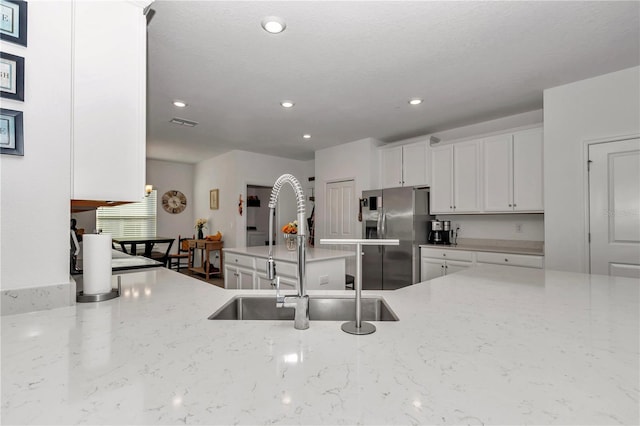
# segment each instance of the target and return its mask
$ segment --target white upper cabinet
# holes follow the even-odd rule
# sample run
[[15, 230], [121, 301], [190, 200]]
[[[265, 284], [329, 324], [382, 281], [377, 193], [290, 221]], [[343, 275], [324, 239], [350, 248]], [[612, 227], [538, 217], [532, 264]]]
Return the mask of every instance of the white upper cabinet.
[[144, 196], [145, 173], [146, 113], [146, 21], [141, 2], [115, 1], [75, 1], [74, 6], [73, 53], [73, 106], [71, 199], [83, 200], [141, 201]]
[[544, 210], [543, 195], [543, 128], [535, 129], [514, 133], [513, 138], [513, 163], [514, 211], [537, 211], [541, 212]]
[[387, 188], [403, 186], [415, 186], [428, 185], [430, 174], [428, 173], [429, 153], [428, 143], [424, 141], [398, 146], [391, 148], [380, 148], [381, 179], [383, 188]]
[[537, 128], [524, 131], [485, 138], [483, 142], [484, 171], [483, 178], [484, 210], [488, 212], [512, 212], [516, 211], [539, 212], [543, 211], [543, 186], [542, 129]]
[[476, 213], [481, 211], [481, 184], [480, 179], [481, 139], [467, 142], [452, 144], [432, 149], [431, 203], [430, 208], [432, 214], [453, 213]]

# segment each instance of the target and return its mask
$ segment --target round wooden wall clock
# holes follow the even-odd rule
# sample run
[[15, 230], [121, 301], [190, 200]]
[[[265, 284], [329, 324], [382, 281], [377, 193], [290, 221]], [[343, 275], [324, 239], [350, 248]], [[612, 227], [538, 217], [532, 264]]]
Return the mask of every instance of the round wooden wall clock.
[[187, 201], [186, 197], [182, 192], [175, 190], [170, 190], [163, 194], [162, 199], [162, 205], [165, 211], [169, 213], [176, 214], [181, 213], [185, 209], [187, 205]]

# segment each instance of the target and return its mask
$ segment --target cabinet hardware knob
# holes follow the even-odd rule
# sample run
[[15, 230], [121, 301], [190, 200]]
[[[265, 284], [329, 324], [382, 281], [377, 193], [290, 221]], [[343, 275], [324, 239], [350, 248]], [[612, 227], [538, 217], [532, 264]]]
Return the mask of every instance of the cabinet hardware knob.
[[450, 206], [449, 208], [452, 209], [454, 207]]
[[446, 257], [446, 253], [443, 253], [443, 257]]
[[516, 207], [516, 204], [514, 202], [513, 207]]
[[512, 207], [512, 204], [508, 204], [509, 207]]
[[509, 259], [505, 258], [505, 262], [508, 262], [508, 260]]

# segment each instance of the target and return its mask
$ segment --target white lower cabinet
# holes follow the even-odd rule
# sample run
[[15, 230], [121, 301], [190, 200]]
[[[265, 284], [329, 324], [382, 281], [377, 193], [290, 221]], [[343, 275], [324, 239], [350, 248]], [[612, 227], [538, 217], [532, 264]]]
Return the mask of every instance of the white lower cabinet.
[[421, 248], [421, 281], [425, 281], [457, 272], [478, 264], [498, 264], [510, 266], [514, 266], [536, 268], [542, 269], [544, 266], [544, 257], [539, 255], [529, 255], [494, 252], [478, 252], [470, 251], [433, 248]]
[[254, 289], [254, 271], [249, 269], [242, 268], [231, 266], [225, 266], [225, 288], [230, 289]]
[[[272, 284], [272, 281], [268, 279], [266, 273], [257, 273], [256, 276], [256, 288], [259, 289], [266, 290], [270, 289], [275, 290], [275, 284]], [[280, 290], [295, 290], [297, 283], [296, 279], [291, 277], [280, 276]]]
[[421, 281], [424, 281], [443, 276], [463, 270], [473, 266], [473, 252], [441, 249], [435, 249], [421, 248]]
[[511, 266], [515, 266], [536, 268], [543, 269], [544, 260], [543, 256], [511, 254], [507, 253], [487, 252], [478, 252], [476, 256], [476, 264], [499, 264]]

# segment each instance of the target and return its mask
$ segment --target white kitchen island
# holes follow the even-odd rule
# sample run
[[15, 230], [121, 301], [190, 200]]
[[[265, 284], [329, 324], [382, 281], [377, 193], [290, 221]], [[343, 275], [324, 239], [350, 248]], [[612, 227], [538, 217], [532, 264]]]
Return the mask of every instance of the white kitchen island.
[[[272, 282], [267, 278], [266, 269], [266, 262], [268, 258], [268, 246], [255, 246], [257, 247], [224, 248], [225, 288], [230, 289], [272, 289]], [[355, 256], [355, 251], [350, 251], [307, 247], [306, 252], [306, 290], [345, 290], [345, 280], [346, 258]], [[280, 279], [280, 284], [283, 289], [295, 289], [297, 281], [297, 251], [290, 251], [281, 245], [273, 245], [273, 257], [276, 263], [276, 271]]]
[[[163, 268], [123, 275], [123, 296], [109, 301], [2, 317], [2, 424], [511, 424], [638, 424], [639, 342], [639, 288], [637, 280], [495, 265], [483, 266], [390, 292], [362, 292], [366, 295], [381, 294], [400, 320], [396, 322], [376, 322], [376, 333], [362, 337], [341, 332], [340, 322], [312, 321], [309, 330], [294, 330], [292, 321], [211, 321], [206, 318], [236, 294], [274, 294], [269, 291], [225, 290]], [[352, 291], [310, 292], [314, 294], [353, 295]]]

